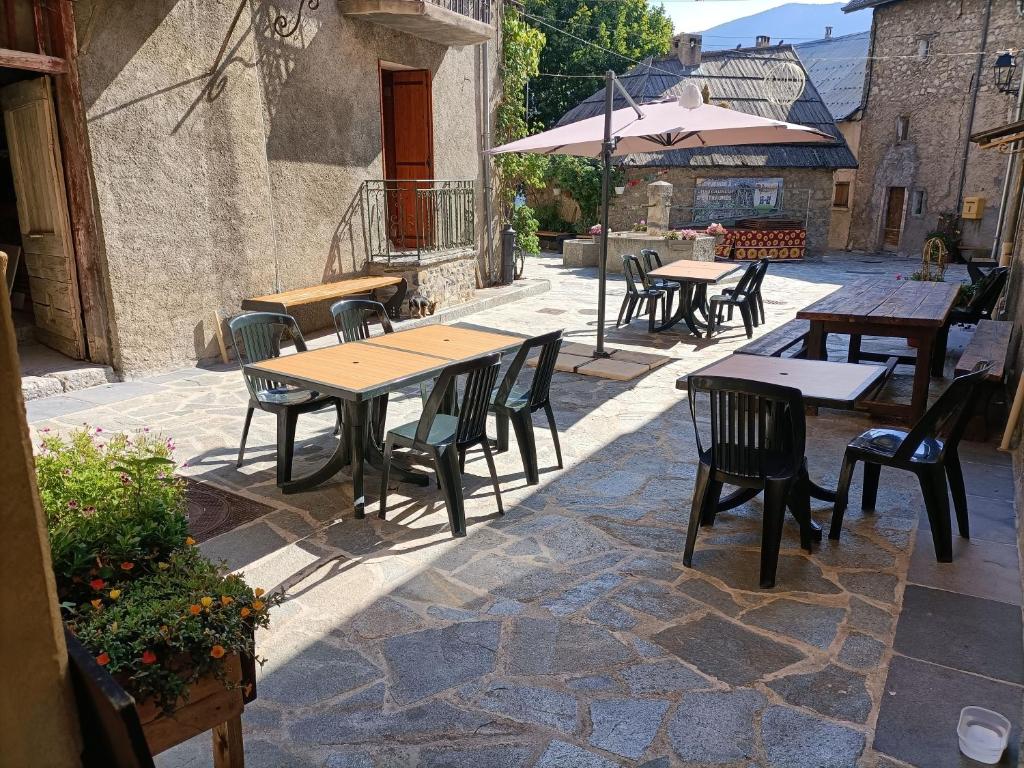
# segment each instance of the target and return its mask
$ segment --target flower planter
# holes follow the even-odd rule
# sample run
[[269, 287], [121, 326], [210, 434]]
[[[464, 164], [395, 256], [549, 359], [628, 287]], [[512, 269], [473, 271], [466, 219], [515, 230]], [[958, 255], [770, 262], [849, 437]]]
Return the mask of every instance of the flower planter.
[[172, 714], [166, 714], [150, 699], [135, 704], [150, 753], [156, 755], [204, 732], [212, 730], [214, 761], [215, 768], [232, 768], [243, 765], [241, 719], [245, 701], [244, 687], [248, 682], [242, 671], [243, 662], [236, 653], [223, 658], [227, 679], [239, 686], [229, 689], [225, 688], [224, 682], [212, 676], [201, 678], [189, 688], [189, 696]]

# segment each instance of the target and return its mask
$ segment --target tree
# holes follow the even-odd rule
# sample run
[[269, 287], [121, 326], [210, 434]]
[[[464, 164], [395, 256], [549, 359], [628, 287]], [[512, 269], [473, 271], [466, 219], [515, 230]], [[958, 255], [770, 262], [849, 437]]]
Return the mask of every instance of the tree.
[[[620, 73], [633, 66], [630, 62], [665, 54], [671, 49], [672, 23], [663, 7], [653, 8], [642, 0], [524, 0], [528, 22], [546, 35], [547, 41], [540, 55], [540, 73], [561, 75], [602, 75], [608, 68]], [[568, 111], [600, 88], [601, 79], [541, 76], [532, 86], [538, 120], [545, 127], [551, 127]]]
[[[502, 20], [502, 56], [501, 60], [502, 98], [497, 108], [493, 137], [496, 146], [525, 137], [531, 132], [526, 119], [526, 87], [530, 79], [537, 75], [541, 52], [545, 43], [545, 35], [525, 23], [517, 11], [508, 5]], [[527, 252], [538, 253], [539, 245], [536, 235], [538, 224], [529, 206], [514, 207], [516, 193], [521, 189], [536, 189], [544, 186], [547, 169], [547, 157], [543, 155], [510, 153], [496, 156], [494, 160], [497, 173], [497, 189], [503, 217], [512, 223], [518, 235], [519, 243]]]

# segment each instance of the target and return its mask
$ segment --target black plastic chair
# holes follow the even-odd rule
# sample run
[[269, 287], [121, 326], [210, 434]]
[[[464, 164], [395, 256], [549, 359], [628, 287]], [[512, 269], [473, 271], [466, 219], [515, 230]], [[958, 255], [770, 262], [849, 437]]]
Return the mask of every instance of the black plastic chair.
[[384, 305], [376, 301], [364, 299], [348, 299], [336, 302], [329, 308], [334, 320], [337, 335], [340, 343], [362, 340], [370, 337], [369, 319], [376, 317], [385, 334], [393, 332], [393, 327]]
[[949, 315], [949, 324], [975, 324], [982, 319], [991, 319], [992, 313], [1007, 281], [1009, 269], [1005, 267], [998, 267], [991, 270], [974, 283], [975, 289], [973, 296], [965, 307], [954, 308]]
[[[504, 514], [496, 471], [486, 430], [486, 419], [500, 364], [499, 354], [491, 354], [479, 358], [450, 365], [442, 371], [425, 405], [418, 421], [410, 422], [390, 430], [386, 438], [380, 496], [380, 519], [386, 518], [388, 486], [392, 454], [395, 446], [431, 456], [436, 470], [438, 483], [443, 493], [453, 536], [463, 536], [467, 532], [461, 475], [466, 449], [476, 445], [482, 446], [496, 495], [499, 513]], [[458, 416], [439, 412], [443, 402], [455, 388], [459, 376], [465, 377]]]
[[253, 414], [256, 409], [275, 414], [277, 418], [277, 481], [279, 485], [291, 480], [296, 424], [299, 415], [331, 407], [337, 410], [339, 422], [341, 418], [341, 402], [335, 398], [267, 378], [245, 374], [244, 366], [280, 356], [282, 341], [290, 336], [297, 352], [305, 352], [307, 348], [296, 320], [289, 315], [265, 312], [252, 312], [233, 318], [229, 324], [240, 365], [243, 366], [243, 376], [250, 395], [236, 466], [241, 466], [244, 459], [245, 446]]
[[[727, 377], [689, 376], [688, 394], [699, 457], [696, 482], [683, 560], [685, 566], [690, 568], [699, 526], [714, 524], [723, 484], [764, 491], [764, 509], [760, 572], [760, 587], [774, 587], [786, 506], [790, 506], [800, 525], [801, 546], [810, 552], [813, 537], [810, 512], [810, 486], [804, 453], [806, 435], [803, 397], [799, 389]], [[697, 419], [697, 400], [710, 400], [710, 445], [705, 449]]]
[[[748, 304], [750, 308], [752, 320], [755, 327], [760, 326], [766, 319], [762, 294], [762, 285], [769, 266], [769, 260], [765, 258], [757, 261], [758, 269], [754, 275], [747, 292]], [[722, 293], [726, 295], [735, 295], [738, 290], [738, 285], [734, 288], [723, 288]], [[728, 319], [732, 319], [732, 307], [731, 304], [728, 308]]]
[[623, 270], [626, 282], [626, 291], [615, 326], [620, 328], [624, 321], [627, 325], [634, 319], [634, 315], [643, 300], [647, 302], [647, 313], [650, 321], [653, 326], [658, 303], [661, 301], [664, 315], [666, 296], [664, 291], [651, 287], [647, 284], [645, 275], [639, 260], [634, 254], [622, 255]]
[[724, 308], [728, 308], [730, 320], [732, 315], [732, 308], [737, 308], [741, 316], [748, 339], [753, 337], [753, 313], [757, 311], [756, 301], [751, 293], [762, 268], [760, 261], [755, 261], [747, 267], [736, 286], [723, 293], [712, 296], [708, 299], [709, 308], [707, 338], [711, 338], [716, 328], [723, 321], [722, 314]]
[[[951, 489], [960, 535], [969, 539], [968, 512], [965, 487], [958, 452], [959, 443], [970, 417], [974, 390], [991, 367], [983, 362], [971, 372], [957, 378], [909, 431], [892, 428], [875, 428], [868, 430], [849, 443], [844, 456], [829, 535], [830, 539], [839, 540], [853, 473], [857, 462], [864, 461], [864, 481], [862, 509], [869, 512], [875, 508], [881, 466], [913, 472], [920, 483], [931, 528], [936, 557], [939, 562], [952, 562], [952, 537], [948, 494]], [[938, 436], [943, 433], [948, 436], [943, 440]]]
[[[539, 482], [539, 471], [532, 414], [541, 409], [545, 410], [554, 445], [558, 468], [562, 468], [563, 464], [557, 428], [550, 399], [550, 386], [562, 340], [562, 330], [529, 339], [524, 342], [513, 359], [493, 397], [490, 408], [496, 415], [497, 448], [500, 453], [508, 449], [509, 437], [509, 422], [513, 425], [520, 451], [528, 484], [535, 485]], [[540, 352], [532, 379], [526, 387], [516, 386], [529, 354], [538, 348]]]
[[651, 278], [648, 273], [664, 265], [659, 254], [654, 249], [642, 249], [640, 253], [641, 262], [645, 275], [647, 285], [652, 288], [665, 291], [666, 295], [665, 301], [666, 305], [664, 312], [666, 318], [671, 315], [676, 295], [680, 291], [682, 286], [677, 282], [658, 278]]

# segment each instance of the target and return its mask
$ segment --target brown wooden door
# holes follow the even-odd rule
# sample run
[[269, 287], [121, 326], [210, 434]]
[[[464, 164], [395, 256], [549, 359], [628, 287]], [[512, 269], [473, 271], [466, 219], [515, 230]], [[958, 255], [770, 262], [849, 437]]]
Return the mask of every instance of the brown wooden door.
[[9, 150], [23, 250], [23, 257], [29, 276], [37, 338], [46, 345], [77, 359], [87, 357], [80, 299], [59, 144], [49, 78], [41, 77], [13, 84], [0, 90], [0, 98]]
[[424, 191], [432, 186], [424, 181], [433, 179], [433, 153], [431, 79], [429, 70], [409, 70], [397, 71], [381, 70], [382, 101], [382, 128], [385, 172], [389, 181], [388, 206], [391, 238], [398, 247], [410, 248], [429, 244], [433, 230], [431, 198]]
[[890, 250], [898, 249], [900, 241], [903, 222], [906, 189], [902, 187], [892, 187], [888, 189], [884, 223], [883, 242], [883, 247]]

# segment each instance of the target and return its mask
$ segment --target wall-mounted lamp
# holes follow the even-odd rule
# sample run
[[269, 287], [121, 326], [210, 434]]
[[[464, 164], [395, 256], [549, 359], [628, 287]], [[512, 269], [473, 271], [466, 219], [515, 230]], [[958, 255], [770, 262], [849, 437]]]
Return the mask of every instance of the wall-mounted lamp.
[[1014, 85], [1014, 78], [1017, 68], [1017, 56], [1020, 52], [1010, 51], [1003, 51], [997, 57], [993, 65], [993, 70], [995, 83], [1000, 92], [1008, 94], [1016, 94], [1020, 85]]

